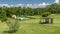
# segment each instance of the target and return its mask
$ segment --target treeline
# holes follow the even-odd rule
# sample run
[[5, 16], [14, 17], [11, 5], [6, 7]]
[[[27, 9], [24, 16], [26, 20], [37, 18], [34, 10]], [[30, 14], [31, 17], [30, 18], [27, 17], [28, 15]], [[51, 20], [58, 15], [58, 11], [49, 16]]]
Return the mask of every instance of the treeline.
[[25, 16], [30, 16], [37, 15], [41, 15], [45, 13], [46, 13], [50, 14], [48, 13], [55, 14], [60, 14], [60, 4], [55, 4], [57, 3], [49, 5], [45, 8], [32, 8], [34, 9], [27, 7], [28, 8], [23, 7], [25, 8], [17, 7], [10, 7], [10, 8], [3, 6], [5, 7], [0, 7], [0, 20], [1, 18], [4, 19], [1, 17], [6, 17], [4, 18], [9, 17], [10, 17], [14, 14], [18, 16], [24, 15]]

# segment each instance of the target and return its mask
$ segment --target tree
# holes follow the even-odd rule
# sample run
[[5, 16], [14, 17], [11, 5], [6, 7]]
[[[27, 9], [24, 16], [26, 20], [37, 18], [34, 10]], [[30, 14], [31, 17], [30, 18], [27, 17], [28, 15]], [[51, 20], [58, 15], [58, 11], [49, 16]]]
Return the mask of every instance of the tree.
[[6, 32], [11, 33], [15, 33], [17, 30], [18, 32], [19, 26], [20, 25], [18, 20], [14, 19], [16, 20], [8, 19], [6, 22], [6, 23], [9, 28], [10, 29]]
[[2, 22], [7, 20], [6, 11], [3, 10], [3, 8], [0, 8], [0, 19]]
[[48, 11], [52, 13], [53, 14], [58, 14], [60, 12], [59, 8], [60, 10], [60, 4], [59, 4], [53, 3], [55, 4], [52, 4], [46, 7]]

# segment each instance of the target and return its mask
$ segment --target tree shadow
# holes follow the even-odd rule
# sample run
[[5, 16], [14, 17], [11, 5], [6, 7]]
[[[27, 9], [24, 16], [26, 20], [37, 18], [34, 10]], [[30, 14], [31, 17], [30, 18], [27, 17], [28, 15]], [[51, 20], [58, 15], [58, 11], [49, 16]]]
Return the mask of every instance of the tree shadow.
[[8, 34], [16, 33], [18, 31], [16, 30], [9, 30], [7, 31], [3, 31], [3, 33], [10, 33]]

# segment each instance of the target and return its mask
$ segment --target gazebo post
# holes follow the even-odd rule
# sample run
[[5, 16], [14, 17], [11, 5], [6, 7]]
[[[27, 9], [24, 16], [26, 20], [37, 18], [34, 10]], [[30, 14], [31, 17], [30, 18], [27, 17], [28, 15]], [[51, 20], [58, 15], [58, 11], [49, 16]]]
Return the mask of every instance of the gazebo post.
[[43, 17], [41, 18], [39, 19], [41, 19], [40, 22], [42, 24], [46, 24], [51, 23], [52, 25], [53, 21], [53, 18]]
[[53, 24], [53, 18], [51, 18], [51, 24]]

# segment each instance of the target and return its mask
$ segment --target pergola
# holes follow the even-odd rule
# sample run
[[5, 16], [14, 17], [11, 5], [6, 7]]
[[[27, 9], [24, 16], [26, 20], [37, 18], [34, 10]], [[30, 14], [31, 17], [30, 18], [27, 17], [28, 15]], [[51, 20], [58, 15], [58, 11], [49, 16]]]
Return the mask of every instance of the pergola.
[[42, 17], [41, 19], [40, 17], [40, 23], [42, 24], [46, 24], [51, 23], [52, 25], [53, 21], [53, 18], [46, 17]]

